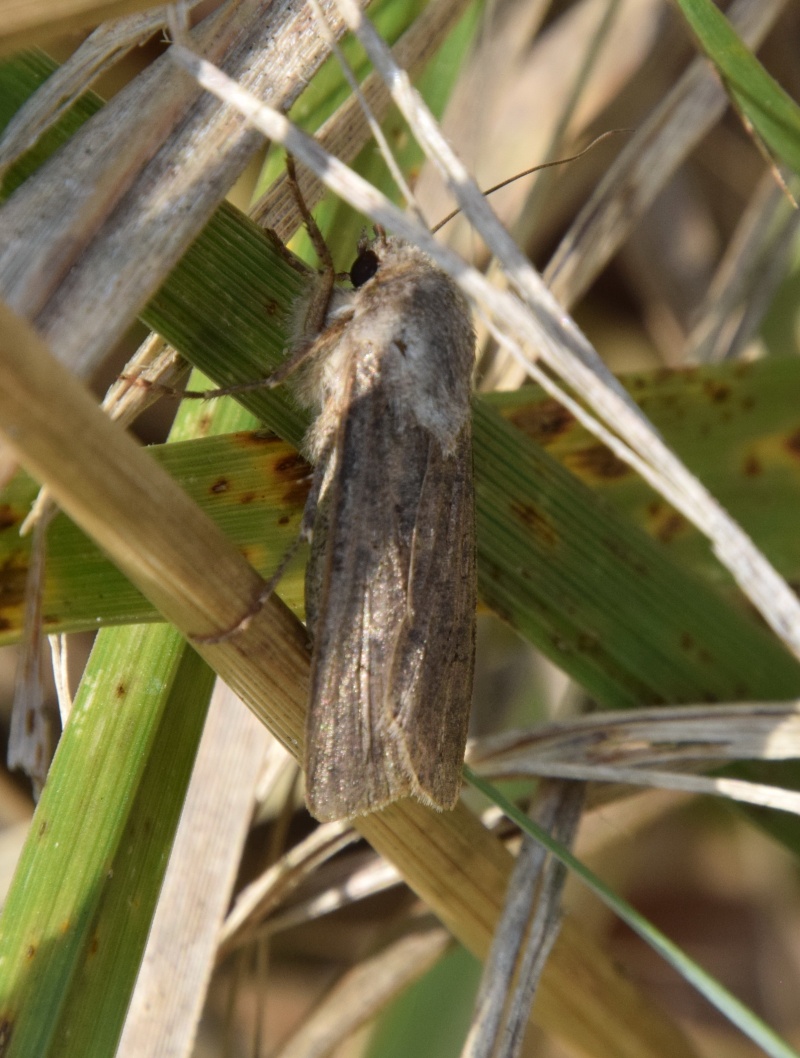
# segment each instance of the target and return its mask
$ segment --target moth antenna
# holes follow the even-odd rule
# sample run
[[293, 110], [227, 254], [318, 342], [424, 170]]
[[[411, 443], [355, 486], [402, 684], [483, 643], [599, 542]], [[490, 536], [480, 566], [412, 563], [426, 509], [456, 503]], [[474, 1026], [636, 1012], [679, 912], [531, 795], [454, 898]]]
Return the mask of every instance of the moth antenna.
[[[578, 153], [568, 157], [539, 164], [516, 174], [502, 181], [483, 191], [484, 196], [488, 196], [524, 177], [545, 169], [573, 162], [579, 159], [608, 137], [633, 131], [627, 128], [620, 128], [606, 131], [600, 134]], [[458, 207], [430, 229], [433, 235], [437, 232], [452, 219], [462, 212]]]
[[397, 162], [379, 124], [372, 112], [355, 75], [332, 33], [324, 13], [319, 5], [318, 0], [310, 0], [310, 4], [319, 23], [323, 37], [337, 58], [343, 73], [355, 95], [364, 113], [371, 132], [383, 158], [397, 186], [410, 209], [420, 223], [427, 227], [427, 223], [414, 195]]

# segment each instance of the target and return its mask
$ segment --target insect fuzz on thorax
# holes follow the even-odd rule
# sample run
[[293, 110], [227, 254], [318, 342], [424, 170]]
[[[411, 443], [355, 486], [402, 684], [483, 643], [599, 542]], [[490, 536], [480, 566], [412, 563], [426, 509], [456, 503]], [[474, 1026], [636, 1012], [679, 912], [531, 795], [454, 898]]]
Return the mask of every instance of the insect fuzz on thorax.
[[314, 527], [306, 581], [306, 611], [313, 647], [306, 757], [307, 800], [312, 813], [322, 820], [362, 814], [409, 795], [443, 809], [457, 801], [471, 699], [474, 651], [475, 563], [470, 406], [474, 339], [468, 307], [453, 281], [417, 248], [382, 235], [362, 247], [351, 274], [356, 289], [348, 295], [336, 293], [319, 335], [299, 358], [297, 397], [313, 409], [315, 419], [305, 441], [308, 454], [317, 466], [305, 522]]

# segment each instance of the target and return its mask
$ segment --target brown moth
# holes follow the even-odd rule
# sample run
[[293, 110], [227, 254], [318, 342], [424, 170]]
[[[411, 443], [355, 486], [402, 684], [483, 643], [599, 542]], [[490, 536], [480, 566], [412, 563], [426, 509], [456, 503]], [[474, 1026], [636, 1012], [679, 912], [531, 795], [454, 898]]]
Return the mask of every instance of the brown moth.
[[470, 410], [475, 341], [468, 306], [454, 282], [419, 249], [381, 234], [362, 247], [351, 272], [352, 293], [337, 291], [320, 334], [299, 358], [298, 395], [316, 414], [305, 445], [316, 470], [305, 522], [313, 525], [311, 555], [306, 577], [306, 611], [313, 649], [306, 747], [306, 798], [311, 813], [321, 820], [362, 815], [408, 795], [441, 809], [452, 808], [458, 799], [473, 682], [476, 577]]

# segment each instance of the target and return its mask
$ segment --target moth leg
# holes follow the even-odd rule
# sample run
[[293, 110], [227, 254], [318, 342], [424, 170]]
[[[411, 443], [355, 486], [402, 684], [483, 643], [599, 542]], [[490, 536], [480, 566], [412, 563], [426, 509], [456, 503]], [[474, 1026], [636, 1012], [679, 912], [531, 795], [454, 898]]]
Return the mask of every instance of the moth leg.
[[331, 254], [323, 235], [306, 204], [299, 186], [293, 157], [288, 153], [286, 159], [287, 180], [321, 266], [321, 271], [316, 289], [312, 293], [305, 308], [302, 335], [297, 346], [284, 362], [266, 378], [225, 388], [203, 391], [185, 391], [175, 395], [196, 399], [207, 399], [229, 395], [235, 395], [262, 388], [274, 388], [281, 384], [299, 368], [318, 353], [316, 339], [322, 331], [337, 276]]

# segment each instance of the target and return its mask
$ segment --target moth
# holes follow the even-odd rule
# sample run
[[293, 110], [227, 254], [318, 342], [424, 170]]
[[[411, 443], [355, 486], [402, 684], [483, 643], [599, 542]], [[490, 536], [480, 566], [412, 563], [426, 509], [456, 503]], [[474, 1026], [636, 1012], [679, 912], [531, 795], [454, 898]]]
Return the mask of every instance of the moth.
[[420, 249], [379, 232], [373, 241], [362, 243], [350, 274], [353, 292], [335, 291], [321, 331], [302, 355], [296, 383], [298, 398], [315, 413], [305, 450], [316, 469], [304, 521], [313, 526], [306, 578], [306, 613], [313, 647], [306, 747], [306, 797], [309, 809], [321, 821], [365, 814], [409, 795], [440, 809], [453, 808], [458, 798], [472, 693], [475, 636], [476, 572], [470, 411], [475, 340], [468, 305], [454, 282]]

